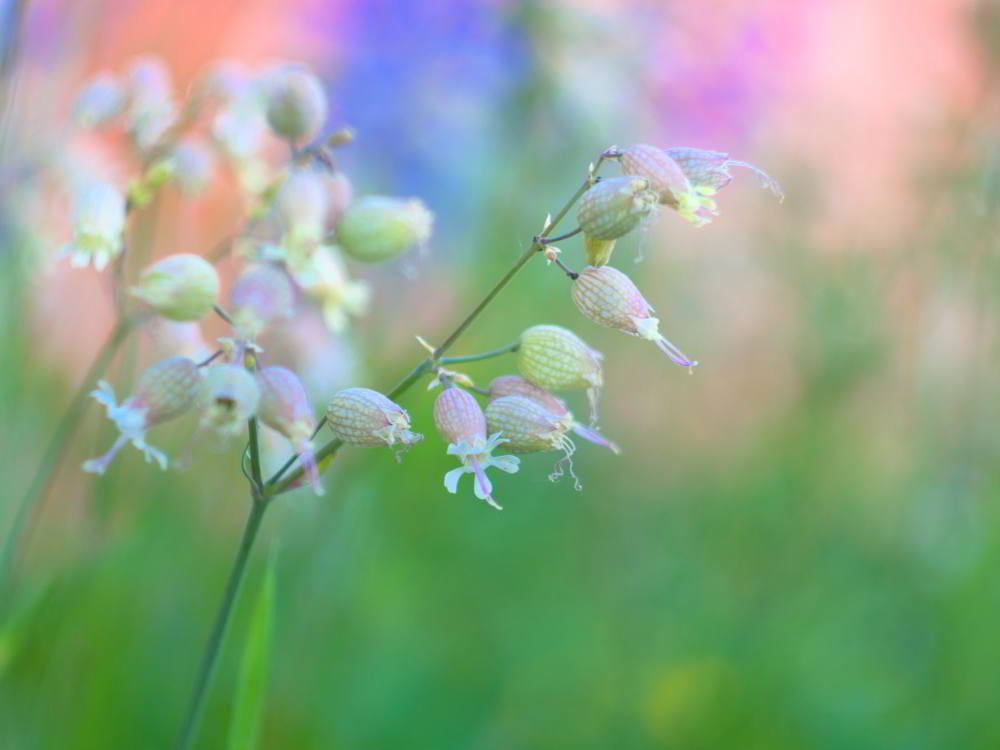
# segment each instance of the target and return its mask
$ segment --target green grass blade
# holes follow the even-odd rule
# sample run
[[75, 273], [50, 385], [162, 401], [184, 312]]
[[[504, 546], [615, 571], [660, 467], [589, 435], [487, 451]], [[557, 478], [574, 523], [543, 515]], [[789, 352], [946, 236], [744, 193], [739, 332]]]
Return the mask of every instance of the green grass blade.
[[239, 681], [236, 692], [227, 745], [228, 750], [251, 750], [256, 747], [261, 718], [264, 709], [273, 635], [276, 555], [272, 554], [257, 596], [247, 634], [242, 655]]

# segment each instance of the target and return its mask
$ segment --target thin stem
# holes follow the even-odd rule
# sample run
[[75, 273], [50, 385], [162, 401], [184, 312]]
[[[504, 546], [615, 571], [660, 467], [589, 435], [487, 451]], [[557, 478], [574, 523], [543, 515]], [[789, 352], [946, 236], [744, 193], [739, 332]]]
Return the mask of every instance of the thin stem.
[[217, 305], [213, 305], [213, 311], [224, 321], [231, 326], [233, 324], [231, 318], [226, 311], [216, 304]]
[[572, 280], [576, 280], [578, 278], [579, 274], [570, 268], [558, 258], [552, 258], [552, 262], [554, 262], [557, 266], [559, 268]]
[[520, 346], [520, 340], [505, 346], [477, 354], [459, 356], [445, 357], [438, 360], [439, 365], [461, 364], [486, 360], [498, 357], [509, 353], [516, 352]]
[[249, 440], [249, 453], [251, 468], [251, 475], [255, 485], [254, 489], [258, 494], [263, 486], [258, 435], [258, 426], [256, 417], [248, 420]]
[[[196, 679], [193, 693], [177, 745], [178, 750], [187, 750], [193, 745], [203, 711], [205, 697], [213, 675], [232, 611], [244, 576], [248, 560], [268, 504], [266, 500], [254, 499], [242, 535], [238, 551], [228, 578], [224, 594], [205, 648]], [[251, 446], [256, 441], [251, 440]]]
[[581, 227], [578, 227], [571, 231], [555, 237], [548, 237], [542, 238], [543, 244], [547, 245], [567, 239], [571, 238], [579, 234], [583, 231]]
[[[479, 303], [458, 325], [435, 351], [416, 365], [386, 396], [391, 399], [395, 399], [407, 390], [425, 374], [433, 369], [435, 364], [516, 275], [536, 254], [544, 249], [546, 239], [565, 217], [580, 198], [593, 184], [598, 171], [605, 160], [616, 157], [614, 149], [609, 149], [599, 157], [583, 183], [552, 219], [548, 221], [542, 233], [535, 237], [525, 251]], [[288, 489], [304, 472], [301, 466], [288, 473], [297, 457], [292, 456], [265, 484], [265, 497], [272, 497]], [[315, 452], [315, 459], [317, 464], [336, 453], [343, 443], [338, 439], [333, 439]]]
[[28, 532], [28, 522], [40, 507], [55, 476], [56, 469], [61, 462], [71, 439], [83, 415], [88, 396], [96, 381], [103, 375], [133, 327], [135, 321], [126, 319], [118, 322], [107, 338], [71, 400], [49, 443], [31, 482], [16, 511], [12, 525], [8, 532], [0, 558], [0, 583], [6, 576], [7, 572], [15, 557], [19, 546]]

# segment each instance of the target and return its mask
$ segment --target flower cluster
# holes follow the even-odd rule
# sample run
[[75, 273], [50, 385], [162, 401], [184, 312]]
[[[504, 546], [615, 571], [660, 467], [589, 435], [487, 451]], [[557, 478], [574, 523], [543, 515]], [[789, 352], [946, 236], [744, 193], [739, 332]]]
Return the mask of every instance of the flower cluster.
[[[433, 405], [433, 421], [444, 451], [460, 464], [443, 475], [444, 489], [457, 494], [463, 475], [470, 474], [473, 495], [499, 510], [489, 469], [514, 474], [520, 469], [519, 453], [560, 453], [550, 480], [570, 474], [580, 489], [572, 464], [577, 438], [618, 454], [620, 449], [598, 430], [598, 397], [604, 382], [602, 355], [570, 329], [550, 324], [531, 325], [512, 345], [480, 355], [447, 358], [444, 351], [467, 326], [469, 318], [439, 350], [422, 341], [428, 352], [413, 374], [388, 395], [364, 386], [324, 393], [325, 408], [319, 420], [299, 374], [269, 360], [260, 343], [266, 330], [294, 322], [306, 308], [313, 308], [331, 332], [340, 336], [366, 310], [373, 291], [352, 275], [352, 265], [386, 262], [429, 242], [435, 219], [421, 200], [380, 195], [355, 196], [350, 179], [337, 167], [337, 150], [351, 141], [350, 130], [325, 131], [329, 108], [323, 85], [305, 66], [290, 63], [255, 72], [230, 63], [217, 65], [198, 79], [186, 101], [177, 103], [166, 67], [145, 57], [120, 76], [103, 72], [80, 93], [74, 114], [84, 128], [122, 127], [143, 166], [124, 190], [103, 179], [78, 184], [72, 237], [64, 252], [77, 264], [103, 268], [123, 252], [127, 218], [171, 183], [185, 196], [196, 196], [218, 179], [217, 161], [229, 165], [247, 202], [247, 226], [211, 257], [178, 251], [143, 268], [128, 289], [141, 314], [195, 328], [213, 310], [231, 326], [216, 352], [199, 363], [187, 356], [170, 356], [143, 372], [132, 394], [119, 404], [110, 385], [102, 381], [93, 394], [121, 433], [108, 453], [83, 465], [86, 470], [102, 474], [120, 448], [130, 443], [164, 468], [168, 458], [145, 441], [148, 430], [194, 409], [199, 413], [198, 431], [229, 437], [248, 429], [250, 476], [258, 499], [307, 482], [320, 495], [323, 461], [341, 446], [390, 448], [398, 458], [423, 439], [396, 398], [421, 376], [434, 375], [431, 387], [441, 386]], [[731, 168], [747, 168], [780, 197], [778, 185], [758, 168], [715, 151], [664, 149], [642, 144], [604, 152], [600, 162], [617, 161], [623, 174], [601, 180], [592, 165], [576, 206], [579, 229], [557, 238], [549, 219], [527, 253], [542, 252], [573, 281], [568, 295], [582, 316], [600, 325], [652, 342], [680, 367], [691, 368], [698, 364], [662, 335], [653, 308], [628, 276], [609, 264], [617, 242], [651, 220], [665, 206], [699, 227], [718, 214], [715, 195], [732, 180]], [[296, 458], [266, 482], [261, 473], [257, 430], [259, 425], [282, 435]], [[451, 365], [514, 353], [517, 372], [496, 377], [483, 389]], [[578, 273], [566, 266], [553, 242], [582, 234], [586, 266]], [[226, 294], [214, 262], [237, 247], [240, 264]], [[560, 394], [585, 393], [590, 417], [581, 423]], [[276, 145], [291, 156], [277, 164], [267, 157]]]

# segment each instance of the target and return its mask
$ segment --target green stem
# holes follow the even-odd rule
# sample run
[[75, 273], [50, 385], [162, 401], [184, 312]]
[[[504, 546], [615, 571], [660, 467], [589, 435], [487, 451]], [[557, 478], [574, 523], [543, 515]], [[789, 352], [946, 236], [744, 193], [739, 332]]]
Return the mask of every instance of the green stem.
[[206, 694], [212, 678], [234, 605], [245, 573], [248, 560], [268, 505], [266, 500], [254, 498], [243, 532], [238, 551], [228, 578], [224, 594], [205, 648], [196, 679], [193, 693], [177, 745], [178, 750], [186, 750], [193, 745], [203, 711]]
[[259, 444], [258, 437], [258, 426], [256, 418], [252, 418], [248, 421], [249, 439], [249, 451], [251, 466], [251, 475], [255, 485], [255, 492], [259, 492], [263, 486]]
[[28, 526], [36, 508], [40, 508], [70, 442], [83, 415], [88, 395], [96, 382], [104, 373], [132, 329], [134, 321], [125, 319], [119, 321], [112, 330], [72, 398], [48, 445], [34, 477], [18, 507], [0, 555], [0, 583], [4, 580], [20, 546], [27, 534]]
[[[442, 356], [456, 341], [527, 263], [539, 252], [544, 250], [545, 240], [565, 217], [580, 198], [592, 185], [598, 171], [605, 160], [612, 157], [609, 152], [602, 154], [583, 183], [573, 195], [504, 275], [433, 353], [423, 360], [388, 393], [387, 397], [394, 400], [432, 369], [435, 362], [440, 362]], [[304, 473], [301, 466], [296, 468], [285, 476], [298, 457], [292, 456], [265, 484], [265, 496], [271, 497], [284, 491]], [[317, 464], [336, 453], [343, 443], [335, 438], [316, 451], [315, 457]]]
[[502, 347], [477, 354], [447, 357], [443, 357], [437, 361], [441, 365], [445, 365], [460, 364], [481, 361], [495, 358], [510, 353], [516, 352], [520, 346], [520, 340]]

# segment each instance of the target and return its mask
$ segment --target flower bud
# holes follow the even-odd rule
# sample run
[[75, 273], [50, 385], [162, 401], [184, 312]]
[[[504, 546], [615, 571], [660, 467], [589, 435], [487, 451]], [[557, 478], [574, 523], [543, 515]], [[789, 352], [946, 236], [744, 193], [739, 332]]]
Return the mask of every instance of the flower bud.
[[260, 392], [258, 411], [259, 419], [266, 425], [276, 430], [288, 438], [299, 455], [305, 472], [316, 494], [323, 494], [311, 441], [316, 425], [315, 419], [304, 388], [296, 374], [285, 368], [270, 365], [257, 373], [257, 382]]
[[513, 456], [493, 456], [492, 452], [506, 440], [496, 433], [486, 438], [486, 418], [474, 397], [459, 388], [452, 386], [444, 389], [438, 396], [434, 405], [434, 421], [439, 432], [449, 443], [447, 454], [457, 456], [463, 465], [447, 472], [444, 478], [444, 485], [450, 494], [456, 494], [459, 480], [464, 473], [474, 474], [474, 494], [496, 509], [501, 509], [492, 496], [492, 484], [486, 473], [487, 468], [495, 467], [508, 473], [516, 473], [520, 460]]
[[319, 174], [311, 170], [295, 170], [280, 187], [275, 198], [275, 207], [284, 228], [283, 244], [290, 257], [299, 257], [312, 251], [323, 238], [329, 202], [325, 184]]
[[103, 474], [110, 462], [123, 446], [130, 443], [143, 452], [147, 461], [156, 461], [162, 468], [166, 468], [167, 458], [163, 453], [145, 443], [145, 433], [148, 428], [179, 416], [188, 410], [195, 402], [200, 381], [200, 373], [196, 364], [186, 357], [170, 357], [151, 366], [140, 377], [134, 393], [121, 404], [117, 404], [113, 388], [102, 380], [90, 395], [105, 407], [108, 417], [116, 426], [120, 434], [110, 450], [102, 457], [85, 462], [82, 467], [84, 471]]
[[603, 180], [595, 184], [581, 197], [577, 210], [578, 223], [586, 235], [595, 239], [605, 241], [618, 239], [634, 229], [642, 219], [651, 213], [657, 204], [657, 194], [651, 190], [648, 181], [640, 177], [616, 177]]
[[199, 256], [191, 254], [176, 254], [164, 258], [145, 269], [140, 277], [139, 284], [131, 290], [131, 294], [147, 303], [160, 315], [175, 321], [196, 321], [211, 311], [217, 301], [219, 290], [219, 278], [213, 265]]
[[[607, 439], [594, 428], [585, 426], [579, 423], [567, 407], [563, 400], [517, 375], [507, 375], [495, 378], [490, 385], [489, 392], [491, 401], [508, 396], [520, 396], [535, 402], [555, 418], [568, 420], [572, 431], [577, 435], [594, 444], [608, 449], [617, 454], [621, 453], [618, 446]], [[487, 417], [489, 420], [489, 409], [487, 409]]]
[[97, 76], [80, 91], [74, 106], [74, 119], [81, 126], [87, 128], [100, 127], [120, 115], [124, 109], [126, 98], [124, 89], [118, 80], [109, 73], [102, 73]]
[[233, 285], [229, 297], [229, 311], [235, 327], [241, 337], [256, 338], [270, 323], [292, 318], [295, 295], [291, 282], [286, 274], [274, 266], [263, 264], [256, 264], [250, 266], [242, 272]]
[[186, 138], [174, 147], [170, 159], [173, 167], [172, 175], [182, 193], [188, 196], [195, 196], [201, 193], [211, 181], [215, 172], [215, 158], [212, 152], [201, 139]]
[[301, 68], [288, 66], [275, 71], [270, 74], [265, 83], [267, 95], [267, 121], [277, 136], [294, 143], [312, 138], [323, 125], [327, 114], [327, 100], [325, 92], [319, 80], [311, 73]]
[[652, 341], [677, 364], [689, 368], [697, 365], [658, 332], [659, 321], [654, 315], [654, 311], [631, 280], [626, 275], [610, 266], [594, 267], [589, 265], [580, 273], [573, 286], [572, 297], [577, 307], [584, 315], [600, 325], [611, 328]]
[[327, 424], [336, 437], [347, 444], [361, 446], [391, 446], [400, 445], [405, 448], [421, 440], [422, 435], [410, 431], [410, 418], [405, 410], [380, 393], [366, 388], [348, 388], [334, 395], [327, 407]]
[[556, 416], [539, 403], [523, 396], [514, 395], [501, 397], [490, 402], [486, 410], [488, 429], [508, 441], [507, 448], [515, 453], [527, 453], [559, 450], [564, 452], [564, 457], [558, 462], [554, 471], [549, 478], [554, 481], [563, 476], [565, 466], [576, 481], [576, 489], [582, 489], [573, 471], [571, 458], [575, 451], [575, 444], [566, 434], [573, 423], [569, 416]]
[[96, 270], [101, 271], [110, 260], [121, 252], [123, 245], [123, 234], [126, 218], [126, 204], [124, 195], [111, 184], [100, 181], [93, 181], [83, 185], [76, 191], [73, 210], [73, 240], [60, 251], [60, 255], [69, 255], [73, 267], [84, 267], [92, 262]]
[[621, 168], [624, 174], [637, 176], [646, 179], [650, 188], [656, 193], [660, 203], [676, 208], [680, 200], [691, 192], [691, 186], [681, 167], [662, 149], [646, 144], [637, 144], [624, 150], [620, 159]]
[[569, 330], [558, 326], [548, 325], [537, 325], [522, 332], [518, 353], [518, 366], [521, 373], [527, 380], [546, 390], [586, 390], [590, 401], [592, 421], [596, 420], [597, 397], [603, 382], [601, 362], [602, 355]]
[[348, 321], [348, 315], [355, 316], [361, 315], [367, 310], [370, 293], [368, 285], [362, 281], [353, 281], [348, 277], [346, 268], [335, 248], [321, 245], [306, 259], [299, 264], [290, 267], [296, 281], [307, 295], [319, 303], [325, 324], [331, 332], [338, 333], [345, 329]]
[[199, 392], [199, 408], [201, 412], [201, 426], [210, 427], [225, 435], [231, 435], [239, 432], [256, 413], [260, 397], [260, 391], [255, 377], [242, 366], [224, 363], [209, 367], [202, 380]]
[[353, 203], [345, 213], [337, 229], [338, 241], [348, 255], [360, 261], [377, 262], [393, 258], [414, 246], [426, 243], [430, 236], [434, 217], [419, 199], [406, 200], [379, 196], [366, 196]]

